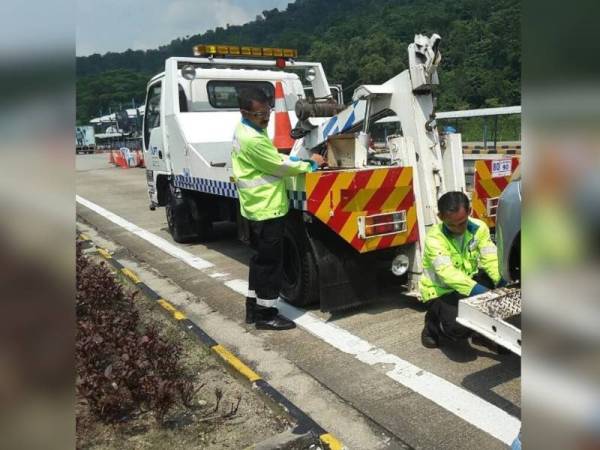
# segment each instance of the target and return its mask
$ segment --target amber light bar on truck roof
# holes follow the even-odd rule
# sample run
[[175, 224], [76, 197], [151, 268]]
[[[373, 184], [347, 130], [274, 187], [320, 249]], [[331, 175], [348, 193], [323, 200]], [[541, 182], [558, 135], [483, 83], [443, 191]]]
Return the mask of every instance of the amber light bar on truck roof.
[[218, 45], [199, 44], [193, 47], [193, 52], [195, 56], [216, 56], [214, 55], [226, 56], [266, 57], [297, 58], [298, 51], [294, 49], [278, 48], [254, 47], [240, 46]]

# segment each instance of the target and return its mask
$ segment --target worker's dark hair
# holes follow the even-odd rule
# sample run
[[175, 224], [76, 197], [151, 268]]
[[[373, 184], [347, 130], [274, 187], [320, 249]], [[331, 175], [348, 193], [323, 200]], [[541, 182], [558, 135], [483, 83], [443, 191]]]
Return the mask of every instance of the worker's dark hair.
[[240, 109], [246, 110], [250, 111], [252, 107], [252, 100], [262, 104], [269, 103], [269, 98], [262, 89], [254, 87], [248, 87], [246, 88], [242, 88], [238, 93], [238, 102]]
[[439, 198], [438, 203], [438, 210], [440, 214], [454, 213], [458, 211], [464, 207], [467, 212], [469, 211], [470, 207], [470, 203], [468, 198], [464, 192], [458, 191], [452, 191], [444, 194]]

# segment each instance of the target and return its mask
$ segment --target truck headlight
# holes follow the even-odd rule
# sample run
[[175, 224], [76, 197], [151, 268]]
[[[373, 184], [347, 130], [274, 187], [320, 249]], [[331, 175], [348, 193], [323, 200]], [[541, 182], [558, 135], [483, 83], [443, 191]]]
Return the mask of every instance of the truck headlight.
[[397, 276], [401, 276], [405, 274], [409, 267], [409, 257], [404, 254], [399, 254], [394, 258], [392, 262], [391, 269], [392, 273]]

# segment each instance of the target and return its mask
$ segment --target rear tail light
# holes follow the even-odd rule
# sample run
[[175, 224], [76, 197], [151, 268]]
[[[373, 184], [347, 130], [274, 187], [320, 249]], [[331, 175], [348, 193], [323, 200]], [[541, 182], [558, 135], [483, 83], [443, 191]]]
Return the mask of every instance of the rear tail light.
[[383, 213], [358, 217], [358, 234], [360, 239], [367, 239], [382, 236], [406, 232], [407, 228], [406, 215], [406, 210], [387, 213]]
[[497, 207], [498, 207], [499, 197], [496, 197], [492, 198], [488, 198], [486, 202], [486, 210], [487, 216], [491, 218], [496, 217]]

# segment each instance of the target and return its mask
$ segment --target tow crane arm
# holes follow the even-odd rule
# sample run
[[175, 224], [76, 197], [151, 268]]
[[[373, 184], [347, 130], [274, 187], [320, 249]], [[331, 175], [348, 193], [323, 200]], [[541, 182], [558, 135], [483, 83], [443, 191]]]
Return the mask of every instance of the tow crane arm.
[[[441, 37], [435, 33], [430, 37], [418, 34], [408, 47], [409, 68], [381, 85], [361, 85], [354, 91], [352, 104], [331, 118], [302, 117], [297, 127], [303, 130], [303, 139], [299, 140], [291, 153], [304, 158], [325, 145], [329, 138], [340, 134], [358, 132], [357, 140], [367, 146], [369, 127], [372, 122], [389, 115], [396, 115], [401, 123], [402, 136], [390, 141], [390, 145], [401, 150], [400, 160], [402, 165], [414, 167], [414, 187], [417, 209], [420, 249], [424, 248], [426, 229], [437, 222], [437, 198], [448, 190], [464, 190], [464, 180], [457, 182], [455, 177], [445, 177], [444, 173], [450, 169], [455, 172], [458, 164], [462, 170], [462, 153], [444, 151], [441, 147], [435, 119], [433, 89], [439, 83], [437, 68], [441, 60], [439, 48]], [[420, 274], [422, 270], [420, 252], [417, 251], [411, 269], [412, 274]]]

